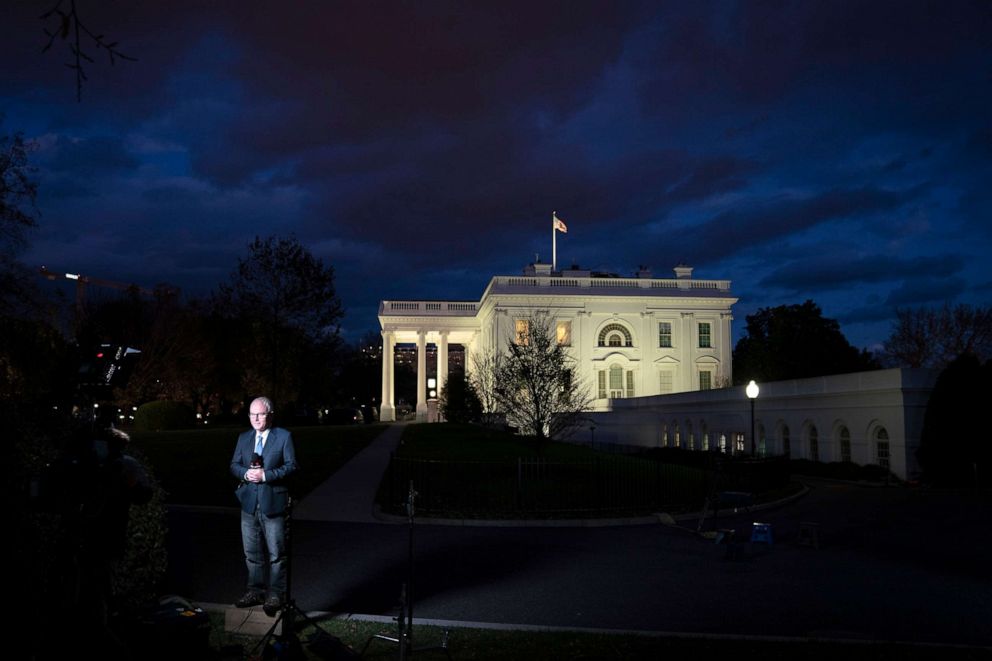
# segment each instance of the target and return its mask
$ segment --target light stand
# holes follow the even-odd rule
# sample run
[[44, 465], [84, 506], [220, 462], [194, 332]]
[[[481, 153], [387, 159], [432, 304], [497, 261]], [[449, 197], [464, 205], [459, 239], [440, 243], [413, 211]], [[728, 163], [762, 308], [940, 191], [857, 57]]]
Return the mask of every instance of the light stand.
[[382, 634], [375, 634], [368, 639], [360, 655], [364, 656], [366, 650], [373, 640], [384, 640], [398, 645], [398, 658], [403, 661], [413, 656], [415, 651], [431, 651], [440, 650], [444, 652], [448, 658], [452, 658], [447, 646], [448, 640], [448, 630], [443, 630], [441, 644], [420, 648], [413, 648], [413, 618], [414, 530], [415, 501], [417, 494], [411, 479], [409, 486], [407, 504], [408, 526], [408, 548], [406, 581], [402, 584], [400, 594], [400, 612], [397, 618], [397, 633], [395, 637]]
[[[292, 517], [293, 501], [291, 496], [287, 504], [286, 517], [284, 530], [286, 554], [286, 593], [277, 618], [263, 637], [250, 652], [249, 657], [254, 658], [255, 653], [262, 648], [275, 636], [278, 642], [287, 652], [286, 658], [295, 659], [301, 659], [305, 658], [298, 638], [295, 631], [295, 625], [297, 618], [302, 619], [316, 630], [311, 639], [311, 644], [322, 638], [330, 639], [336, 646], [344, 647], [340, 640], [320, 628], [318, 624], [297, 606], [292, 596]], [[282, 624], [281, 633], [276, 636], [275, 632], [280, 623]]]

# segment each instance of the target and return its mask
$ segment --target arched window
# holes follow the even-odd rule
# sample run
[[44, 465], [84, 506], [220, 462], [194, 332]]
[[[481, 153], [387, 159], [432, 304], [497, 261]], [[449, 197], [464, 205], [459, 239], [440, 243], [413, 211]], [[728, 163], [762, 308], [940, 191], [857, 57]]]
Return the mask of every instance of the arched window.
[[704, 451], [710, 451], [709, 436], [708, 429], [706, 424], [702, 422], [701, 427], [702, 449]]
[[839, 442], [841, 458], [842, 462], [852, 462], [850, 432], [846, 426], [842, 426], [839, 431]]
[[819, 461], [818, 436], [818, 432], [815, 426], [811, 425], [809, 429], [808, 435], [810, 458], [813, 461]]
[[628, 329], [620, 323], [610, 323], [603, 327], [598, 338], [598, 346], [605, 347], [605, 346], [616, 347], [632, 347], [632, 337]]
[[661, 444], [662, 447], [668, 447], [669, 443], [669, 437], [668, 426], [666, 422], [662, 427]]
[[696, 450], [695, 443], [695, 436], [693, 432], [691, 422], [687, 420], [685, 424], [687, 433], [687, 449], [692, 450]]
[[876, 457], [876, 463], [883, 468], [890, 469], [890, 451], [889, 436], [885, 428], [881, 427], [875, 433]]
[[781, 435], [782, 449], [783, 455], [787, 458], [791, 456], [791, 443], [789, 427], [787, 425], [783, 425], [781, 431]]

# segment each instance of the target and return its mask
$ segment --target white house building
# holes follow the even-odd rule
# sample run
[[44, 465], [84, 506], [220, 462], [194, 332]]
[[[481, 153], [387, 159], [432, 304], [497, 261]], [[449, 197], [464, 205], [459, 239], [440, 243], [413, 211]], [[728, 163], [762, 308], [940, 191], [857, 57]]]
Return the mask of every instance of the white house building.
[[554, 320], [559, 343], [566, 345], [577, 364], [580, 378], [591, 387], [595, 410], [607, 410], [611, 400], [715, 388], [731, 383], [731, 307], [737, 300], [731, 293], [729, 280], [693, 280], [691, 266], [676, 266], [674, 278], [655, 278], [643, 267], [633, 278], [576, 269], [553, 271], [551, 265], [538, 263], [527, 266], [521, 276], [494, 276], [478, 301], [441, 301], [387, 300], [380, 303], [379, 316], [383, 339], [381, 421], [395, 420], [394, 346], [398, 343], [417, 344], [417, 418], [427, 418], [426, 346], [437, 345], [437, 393], [442, 389], [448, 373], [449, 346], [456, 344], [464, 345], [466, 370], [471, 370], [473, 354], [504, 348], [531, 316], [542, 312]]
[[521, 276], [494, 276], [478, 301], [383, 300], [379, 309], [383, 345], [381, 421], [395, 420], [394, 348], [397, 343], [417, 343], [417, 419], [425, 420], [428, 412], [426, 355], [428, 343], [437, 346], [437, 393], [447, 379], [449, 346], [464, 345], [466, 370], [471, 370], [473, 354], [504, 349], [534, 314], [547, 314], [554, 322], [558, 341], [567, 347], [594, 399], [587, 430], [579, 430], [578, 441], [594, 435], [597, 442], [640, 447], [676, 447], [749, 454], [753, 443], [757, 455], [777, 454], [823, 462], [840, 461], [882, 465], [904, 480], [918, 473], [916, 458], [926, 406], [938, 373], [932, 370], [890, 369], [761, 384], [755, 404], [754, 435], [751, 439], [751, 404], [742, 387], [731, 387], [731, 306], [737, 302], [727, 280], [695, 280], [690, 267], [677, 266], [674, 278], [656, 279], [645, 268], [629, 278], [583, 270], [552, 271], [551, 265], [538, 263], [527, 266]]

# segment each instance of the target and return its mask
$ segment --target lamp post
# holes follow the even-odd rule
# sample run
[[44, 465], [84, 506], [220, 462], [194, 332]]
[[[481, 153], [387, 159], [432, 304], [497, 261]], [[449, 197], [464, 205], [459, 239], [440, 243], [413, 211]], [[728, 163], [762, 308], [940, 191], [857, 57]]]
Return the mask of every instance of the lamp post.
[[751, 453], [752, 457], [756, 456], [755, 429], [755, 415], [754, 413], [755, 401], [759, 393], [759, 388], [755, 381], [751, 380], [746, 387], [745, 392], [750, 401], [751, 423]]

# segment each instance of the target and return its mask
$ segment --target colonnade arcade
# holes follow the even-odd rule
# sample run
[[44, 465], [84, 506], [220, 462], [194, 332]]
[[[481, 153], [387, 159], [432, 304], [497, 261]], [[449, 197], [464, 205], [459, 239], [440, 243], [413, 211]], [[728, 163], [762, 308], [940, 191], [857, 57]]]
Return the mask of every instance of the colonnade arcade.
[[460, 344], [465, 348], [465, 364], [468, 371], [471, 344], [479, 334], [476, 329], [421, 327], [412, 329], [404, 328], [387, 328], [381, 331], [383, 339], [382, 364], [382, 393], [380, 411], [380, 421], [396, 421], [395, 367], [396, 361], [395, 348], [397, 344], [415, 344], [417, 348], [417, 359], [416, 416], [418, 421], [426, 420], [428, 411], [427, 362], [427, 347], [430, 343], [436, 346], [437, 354], [437, 375], [436, 392], [440, 393], [447, 379], [449, 371], [449, 345]]

